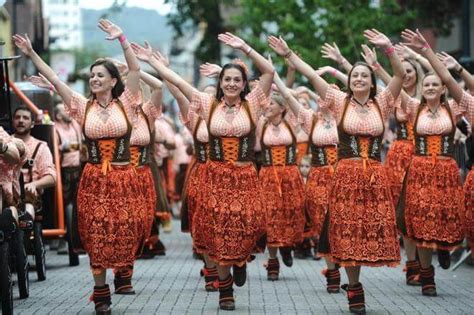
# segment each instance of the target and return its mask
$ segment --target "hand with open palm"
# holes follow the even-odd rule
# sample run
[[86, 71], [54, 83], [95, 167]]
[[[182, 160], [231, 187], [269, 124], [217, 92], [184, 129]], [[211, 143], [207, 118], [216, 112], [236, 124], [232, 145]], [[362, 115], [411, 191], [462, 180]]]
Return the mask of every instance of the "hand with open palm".
[[109, 35], [105, 38], [108, 40], [114, 40], [120, 37], [123, 33], [122, 29], [118, 26], [113, 23], [109, 20], [105, 19], [100, 19], [98, 25], [99, 28], [108, 34]]

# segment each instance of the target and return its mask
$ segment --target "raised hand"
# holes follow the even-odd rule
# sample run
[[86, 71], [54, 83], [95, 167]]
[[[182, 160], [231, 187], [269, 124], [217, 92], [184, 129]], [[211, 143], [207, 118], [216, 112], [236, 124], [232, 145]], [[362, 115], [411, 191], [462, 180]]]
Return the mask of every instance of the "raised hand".
[[116, 66], [119, 71], [121, 75], [126, 75], [128, 72], [128, 68], [127, 64], [124, 63], [116, 59], [112, 58], [106, 58], [109, 60]]
[[131, 47], [134, 53], [139, 60], [147, 62], [152, 58], [153, 52], [151, 46], [147, 43], [149, 42], [145, 41], [145, 46], [142, 46], [134, 42], [131, 43]]
[[407, 29], [405, 29], [401, 34], [402, 39], [405, 41], [403, 44], [410, 47], [411, 48], [418, 52], [421, 52], [425, 50], [430, 47], [428, 43], [418, 29], [415, 32], [411, 30]]
[[335, 73], [335, 71], [338, 71], [333, 67], [329, 66], [324, 66], [317, 69], [316, 72], [319, 76], [322, 76], [327, 73], [331, 73], [330, 74]]
[[393, 45], [392, 44], [390, 40], [387, 36], [375, 29], [370, 29], [372, 30], [365, 30], [364, 32], [364, 36], [368, 41], [377, 46], [381, 48], [388, 48]]
[[246, 47], [247, 47], [247, 45], [244, 40], [243, 40], [239, 37], [229, 32], [225, 32], [227, 33], [222, 33], [218, 35], [218, 40], [219, 40], [225, 44], [235, 49], [242, 49]]
[[29, 55], [33, 50], [31, 42], [27, 34], [25, 32], [24, 37], [18, 34], [14, 35], [13, 38], [14, 43], [25, 55], [29, 56]]
[[333, 43], [332, 47], [330, 44], [326, 43], [322, 46], [321, 51], [323, 59], [324, 58], [330, 59], [338, 63], [338, 64], [342, 63], [342, 62], [344, 58], [341, 53], [337, 45], [333, 41]]
[[278, 38], [274, 36], [269, 36], [268, 39], [268, 43], [270, 48], [276, 53], [281, 56], [284, 56], [289, 54], [290, 50], [286, 42], [280, 35]]
[[461, 66], [455, 58], [445, 52], [441, 52], [443, 53], [438, 53], [436, 54], [439, 60], [443, 62], [447, 68], [447, 69], [452, 70], [458, 70]]
[[200, 73], [204, 76], [211, 78], [219, 76], [220, 73], [222, 69], [219, 65], [210, 63], [205, 63], [200, 66]]
[[401, 43], [394, 45], [395, 50], [398, 55], [402, 58], [407, 59], [416, 59], [417, 55], [417, 53], [410, 48], [405, 45]]
[[373, 67], [373, 66], [377, 64], [377, 57], [376, 53], [375, 48], [371, 50], [367, 45], [363, 44], [364, 45], [361, 45], [363, 52], [361, 52], [362, 57], [363, 57], [367, 64]]
[[118, 38], [122, 35], [123, 35], [123, 32], [120, 27], [114, 24], [110, 21], [106, 19], [100, 19], [98, 25], [99, 28], [108, 34], [109, 35], [105, 38], [108, 40], [114, 40]]
[[49, 80], [47, 80], [40, 72], [38, 76], [33, 75], [28, 78], [28, 80], [29, 82], [38, 87], [46, 89], [50, 89], [52, 86], [52, 85]]
[[153, 60], [158, 62], [168, 68], [169, 62], [168, 58], [162, 55], [159, 51], [155, 51], [154, 53], [153, 51], [152, 58]]

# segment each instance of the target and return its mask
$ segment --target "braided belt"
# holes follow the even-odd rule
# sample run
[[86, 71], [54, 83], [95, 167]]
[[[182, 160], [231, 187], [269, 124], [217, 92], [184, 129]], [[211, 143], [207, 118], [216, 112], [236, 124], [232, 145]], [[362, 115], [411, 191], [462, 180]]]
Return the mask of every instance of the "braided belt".
[[235, 137], [224, 137], [226, 138], [222, 138], [222, 143], [223, 157], [225, 161], [230, 161], [234, 162], [238, 160], [239, 148], [239, 138]]

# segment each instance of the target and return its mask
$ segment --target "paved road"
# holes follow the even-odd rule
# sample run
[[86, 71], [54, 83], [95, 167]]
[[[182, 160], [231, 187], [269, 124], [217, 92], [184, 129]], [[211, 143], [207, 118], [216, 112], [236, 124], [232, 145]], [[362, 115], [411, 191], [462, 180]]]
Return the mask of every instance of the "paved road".
[[[153, 259], [138, 261], [135, 268], [134, 283], [137, 294], [133, 296], [112, 295], [113, 314], [303, 314], [349, 314], [345, 294], [328, 295], [325, 290], [325, 280], [320, 272], [324, 267], [324, 263], [311, 260], [296, 260], [292, 268], [282, 267], [280, 281], [270, 282], [266, 280], [266, 271], [263, 266], [266, 258], [262, 255], [249, 265], [249, 279], [244, 287], [235, 289], [236, 303], [236, 312], [218, 311], [218, 293], [207, 293], [204, 289], [203, 279], [199, 277], [199, 271], [202, 266], [201, 262], [193, 259], [191, 253], [191, 241], [189, 235], [178, 232], [179, 223], [175, 221], [173, 233], [163, 235], [163, 239], [168, 249], [166, 256]], [[362, 281], [365, 287], [368, 314], [474, 314], [474, 268], [464, 265], [454, 272], [436, 268], [436, 279], [439, 296], [434, 298], [422, 297], [420, 287], [406, 287], [402, 268], [367, 268], [362, 270]], [[92, 279], [89, 272], [87, 256], [81, 256], [81, 264], [77, 267], [69, 267], [67, 257], [48, 251], [47, 262], [47, 281], [37, 282], [35, 272], [30, 273], [31, 285], [29, 298], [25, 300], [18, 300], [18, 291], [15, 286], [15, 314], [93, 314], [94, 304], [88, 301], [92, 288]], [[113, 282], [113, 276], [108, 274], [109, 283]]]

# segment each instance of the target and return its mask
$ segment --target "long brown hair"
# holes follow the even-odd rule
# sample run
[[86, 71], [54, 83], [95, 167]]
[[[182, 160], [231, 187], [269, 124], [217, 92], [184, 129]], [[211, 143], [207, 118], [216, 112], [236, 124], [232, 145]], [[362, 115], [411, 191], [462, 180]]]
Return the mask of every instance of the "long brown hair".
[[244, 88], [240, 94], [240, 98], [242, 101], [245, 100], [246, 95], [250, 92], [247, 76], [245, 69], [240, 65], [235, 63], [229, 63], [225, 65], [224, 65], [219, 75], [219, 76], [216, 89], [217, 89], [216, 94], [216, 100], [219, 102], [224, 95], [223, 91], [220, 85], [220, 83], [224, 75], [224, 72], [228, 69], [236, 69], [240, 71], [242, 78], [245, 83], [245, 84]]
[[353, 96], [353, 93], [350, 87], [351, 80], [351, 76], [354, 69], [358, 66], [363, 66], [369, 69], [372, 82], [372, 85], [370, 89], [369, 99], [371, 99], [375, 102], [375, 96], [377, 92], [377, 85], [376, 78], [375, 74], [373, 70], [368, 64], [364, 62], [358, 61], [353, 66], [348, 75], [348, 81], [347, 85], [348, 89], [347, 93], [350, 98], [354, 97]]
[[[104, 66], [111, 76], [113, 78], [117, 80], [117, 82], [113, 88], [112, 89], [112, 97], [117, 100], [124, 91], [125, 87], [123, 82], [119, 71], [115, 64], [111, 61], [107, 59], [103, 58], [98, 58], [90, 67], [90, 72], [95, 67], [100, 65]], [[95, 94], [91, 93], [91, 97], [95, 100]]]

